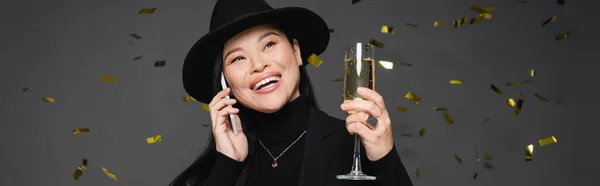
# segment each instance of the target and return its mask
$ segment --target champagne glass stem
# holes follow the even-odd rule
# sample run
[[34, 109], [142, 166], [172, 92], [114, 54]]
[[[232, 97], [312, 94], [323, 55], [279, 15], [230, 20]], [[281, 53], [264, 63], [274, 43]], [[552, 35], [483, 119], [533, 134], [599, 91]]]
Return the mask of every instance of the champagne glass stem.
[[353, 159], [352, 172], [355, 173], [362, 173], [360, 159], [360, 139], [358, 135], [359, 134], [354, 134], [354, 152]]

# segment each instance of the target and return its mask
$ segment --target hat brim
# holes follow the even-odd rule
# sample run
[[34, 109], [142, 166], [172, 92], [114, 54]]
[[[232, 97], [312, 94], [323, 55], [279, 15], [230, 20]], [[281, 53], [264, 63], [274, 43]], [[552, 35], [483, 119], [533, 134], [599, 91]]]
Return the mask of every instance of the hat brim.
[[184, 88], [188, 94], [198, 101], [204, 103], [209, 103], [215, 95], [213, 91], [214, 73], [214, 67], [217, 53], [222, 51], [225, 42], [239, 33], [251, 27], [263, 24], [270, 24], [274, 25], [285, 32], [290, 37], [297, 39], [300, 45], [302, 54], [303, 64], [307, 64], [306, 59], [313, 53], [318, 55], [325, 51], [329, 41], [329, 28], [323, 19], [318, 15], [312, 11], [301, 7], [285, 7], [258, 12], [246, 15], [210, 31], [198, 40], [190, 49], [185, 58], [182, 72]]

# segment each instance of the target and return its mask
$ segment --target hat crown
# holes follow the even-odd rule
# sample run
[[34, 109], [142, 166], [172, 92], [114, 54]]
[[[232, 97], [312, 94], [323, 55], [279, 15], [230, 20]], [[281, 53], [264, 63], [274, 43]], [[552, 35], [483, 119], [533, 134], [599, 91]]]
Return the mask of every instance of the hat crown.
[[257, 12], [274, 9], [263, 0], [218, 0], [213, 10], [210, 22], [210, 29], [211, 31], [236, 19], [245, 15]]

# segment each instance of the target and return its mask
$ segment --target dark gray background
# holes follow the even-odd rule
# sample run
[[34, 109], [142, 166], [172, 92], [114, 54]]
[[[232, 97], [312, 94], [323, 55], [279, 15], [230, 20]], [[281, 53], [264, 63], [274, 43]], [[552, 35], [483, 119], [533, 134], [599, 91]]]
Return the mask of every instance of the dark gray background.
[[[321, 15], [336, 32], [332, 34], [328, 50], [321, 56], [325, 62], [318, 68], [308, 67], [322, 109], [335, 117], [344, 118], [345, 114], [339, 110], [341, 83], [329, 81], [341, 77], [343, 46], [358, 40], [373, 37], [385, 42], [385, 49], [376, 50], [377, 59], [408, 62], [414, 64], [411, 68], [398, 65], [390, 71], [377, 68], [377, 91], [384, 96], [393, 121], [394, 139], [408, 171], [416, 185], [594, 185], [591, 181], [600, 174], [597, 146], [598, 136], [597, 56], [599, 36], [597, 2], [568, 0], [564, 7], [558, 5], [555, 0], [531, 0], [525, 5], [512, 0], [428, 0], [412, 1], [390, 0], [366, 0], [351, 6], [351, 0], [270, 0], [272, 7], [297, 6], [309, 8]], [[176, 1], [142, 0], [119, 1], [37, 0], [21, 0], [0, 2], [0, 55], [3, 63], [0, 69], [0, 132], [0, 185], [165, 185], [190, 164], [204, 146], [208, 131], [202, 124], [209, 124], [210, 119], [199, 103], [184, 103], [181, 98], [187, 95], [181, 84], [181, 67], [186, 52], [196, 39], [208, 31], [209, 19], [215, 0], [184, 0]], [[433, 28], [433, 20], [451, 21], [477, 15], [468, 8], [473, 4], [496, 7], [492, 19], [473, 25], [457, 28], [449, 27]], [[525, 99], [521, 115], [516, 119], [504, 101], [509, 97], [518, 97], [520, 92], [524, 93]], [[475, 161], [475, 144], [479, 144], [480, 156], [487, 152], [494, 157], [495, 170], [488, 170]], [[82, 157], [89, 159], [89, 167], [80, 180], [74, 181], [70, 174], [80, 165]], [[446, 124], [441, 112], [431, 111], [434, 106], [447, 107], [455, 122], [452, 126]], [[536, 143], [538, 138], [553, 135], [559, 139], [557, 144], [541, 147]], [[524, 162], [525, 144], [536, 144], [533, 162]], [[426, 137], [400, 137], [401, 133], [417, 131], [420, 126], [427, 129]], [[417, 105], [403, 98], [408, 91], [415, 92], [424, 99]], [[536, 92], [550, 99], [563, 98], [564, 105], [541, 101], [532, 96]], [[505, 82], [532, 79], [532, 83], [516, 88], [506, 88]], [[381, 25], [392, 25], [398, 27], [395, 35], [380, 34]], [[145, 144], [145, 138], [162, 133], [163, 142], [151, 145]], [[99, 76], [117, 75], [118, 83], [100, 83]], [[113, 181], [103, 174], [101, 167], [105, 167], [118, 176], [119, 181]], [[89, 127], [93, 132], [73, 136], [71, 129]], [[571, 33], [571, 37], [561, 41], [554, 41], [554, 35], [567, 31]], [[158, 8], [153, 15], [137, 15], [140, 8]], [[496, 95], [489, 87], [492, 82], [504, 90], [504, 96]], [[557, 21], [545, 27], [540, 24], [552, 15], [558, 15]], [[144, 37], [130, 47], [131, 33], [136, 33]], [[464, 78], [465, 85], [449, 85], [449, 79]], [[154, 60], [167, 60], [164, 68], [153, 68]], [[453, 153], [461, 156], [463, 164], [457, 167]], [[56, 103], [44, 103], [42, 97], [55, 97]], [[533, 68], [539, 73], [530, 79], [526, 71]], [[397, 106], [410, 107], [405, 113], [394, 111]], [[420, 28], [404, 27], [404, 23], [418, 23]], [[421, 180], [416, 180], [415, 168], [421, 169]], [[139, 62], [130, 60], [137, 55], [145, 55]], [[476, 180], [471, 177], [475, 171], [480, 172]], [[483, 125], [484, 118], [492, 118]]]

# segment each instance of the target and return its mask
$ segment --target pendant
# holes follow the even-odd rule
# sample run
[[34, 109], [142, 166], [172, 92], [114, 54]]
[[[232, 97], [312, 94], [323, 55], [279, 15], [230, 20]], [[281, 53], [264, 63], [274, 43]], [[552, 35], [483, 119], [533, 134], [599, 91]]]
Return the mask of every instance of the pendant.
[[274, 168], [277, 167], [278, 164], [275, 160], [272, 164], [273, 169]]

